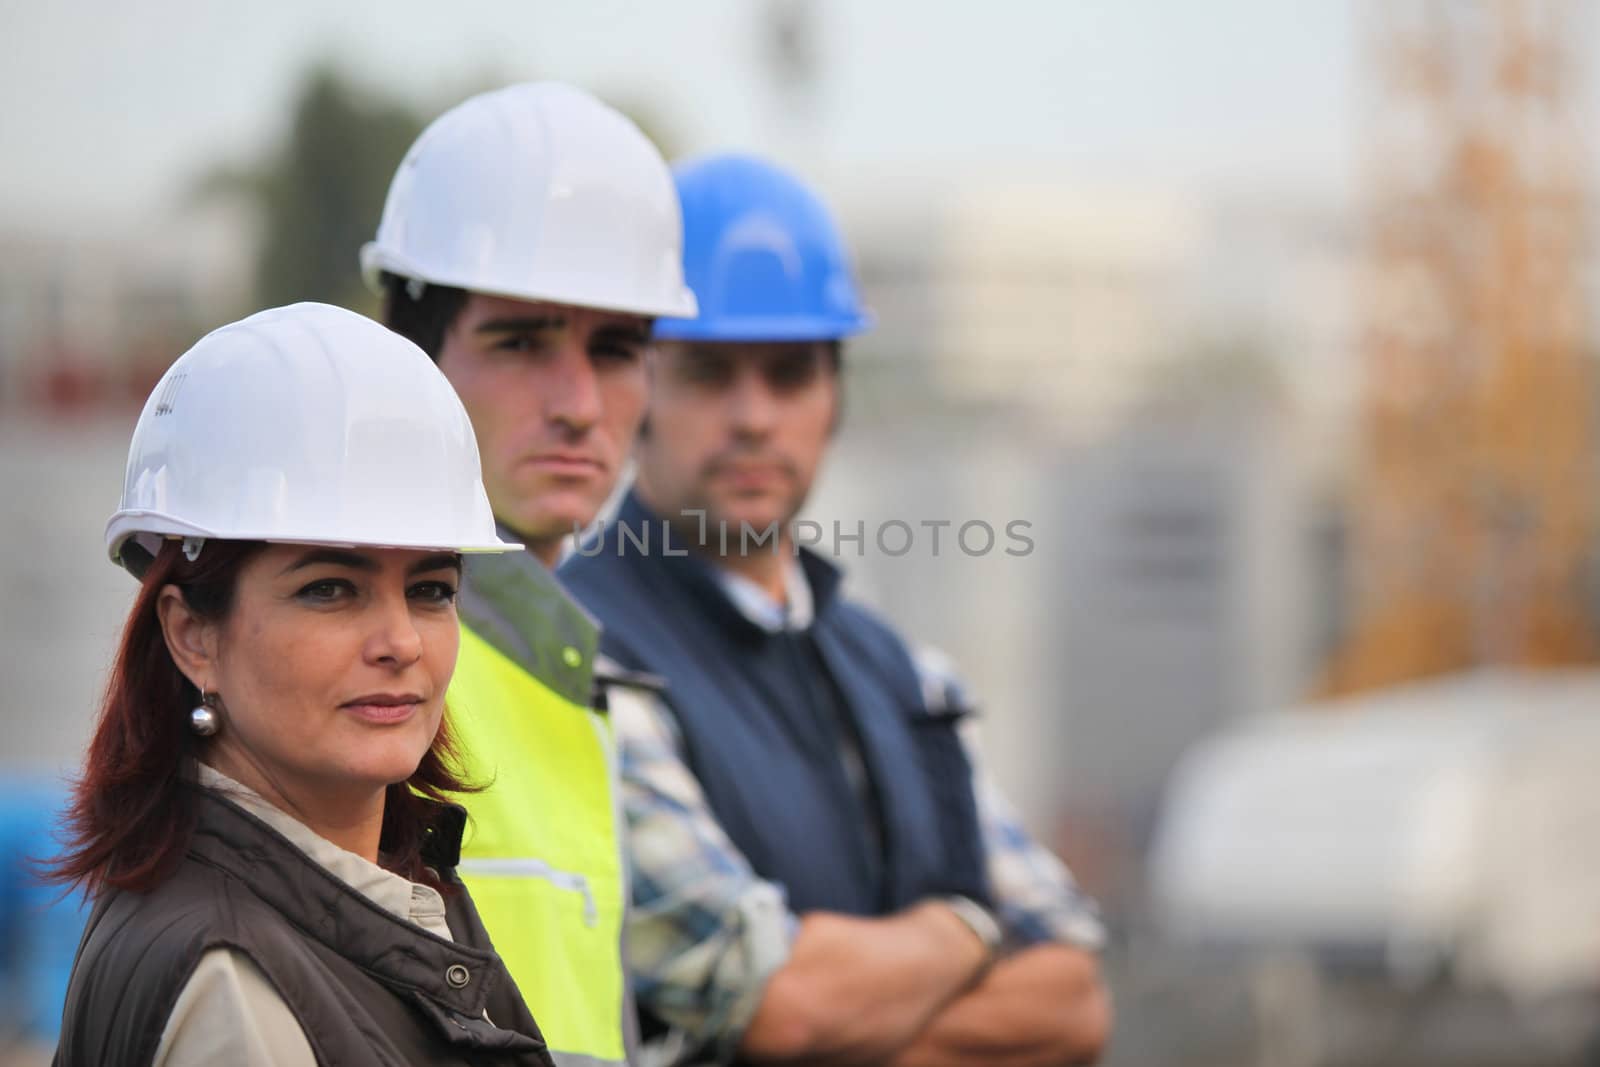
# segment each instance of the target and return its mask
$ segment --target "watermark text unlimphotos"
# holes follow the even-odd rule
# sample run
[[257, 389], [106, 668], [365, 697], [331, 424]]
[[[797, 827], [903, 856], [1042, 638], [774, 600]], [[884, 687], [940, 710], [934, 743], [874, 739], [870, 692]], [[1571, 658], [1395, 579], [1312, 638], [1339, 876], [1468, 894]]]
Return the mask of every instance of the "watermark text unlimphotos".
[[973, 558], [999, 554], [1012, 557], [1027, 557], [1035, 550], [1031, 520], [1015, 519], [999, 523], [980, 520], [921, 519], [914, 521], [890, 519], [870, 524], [865, 520], [821, 522], [800, 518], [788, 524], [789, 538], [780, 537], [783, 525], [776, 522], [760, 528], [746, 522], [709, 521], [705, 510], [688, 508], [679, 514], [684, 521], [620, 522], [604, 518], [588, 529], [575, 528], [575, 554], [588, 557], [604, 555], [685, 556], [693, 548], [722, 555], [748, 556], [764, 551], [776, 556], [785, 551], [797, 554], [803, 547], [829, 555], [865, 557], [871, 550], [896, 559], [920, 550], [935, 558], [954, 551]]

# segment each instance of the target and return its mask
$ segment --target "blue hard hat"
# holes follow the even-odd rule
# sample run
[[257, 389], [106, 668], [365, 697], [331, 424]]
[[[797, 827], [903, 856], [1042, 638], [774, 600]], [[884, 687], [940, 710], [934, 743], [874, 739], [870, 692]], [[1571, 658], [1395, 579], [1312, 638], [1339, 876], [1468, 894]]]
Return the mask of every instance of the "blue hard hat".
[[807, 186], [773, 165], [748, 156], [725, 154], [686, 160], [672, 168], [683, 212], [685, 281], [698, 299], [699, 313], [695, 319], [657, 319], [654, 335], [660, 339], [715, 341], [805, 341], [842, 339], [869, 328], [872, 316], [862, 307], [844, 243], [825, 205]]

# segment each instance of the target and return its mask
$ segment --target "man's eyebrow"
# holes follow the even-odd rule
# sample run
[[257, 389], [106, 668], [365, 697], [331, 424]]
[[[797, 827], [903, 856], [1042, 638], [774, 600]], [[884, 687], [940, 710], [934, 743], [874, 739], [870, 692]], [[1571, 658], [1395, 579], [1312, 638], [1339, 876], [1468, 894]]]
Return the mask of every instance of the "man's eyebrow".
[[565, 317], [557, 315], [540, 315], [492, 319], [479, 324], [474, 329], [474, 333], [482, 334], [491, 333], [532, 332], [549, 329], [558, 329], [566, 325]]
[[638, 343], [647, 343], [650, 339], [652, 332], [650, 324], [641, 324], [637, 325], [618, 325], [608, 326], [595, 330], [594, 337], [604, 340], [623, 340]]

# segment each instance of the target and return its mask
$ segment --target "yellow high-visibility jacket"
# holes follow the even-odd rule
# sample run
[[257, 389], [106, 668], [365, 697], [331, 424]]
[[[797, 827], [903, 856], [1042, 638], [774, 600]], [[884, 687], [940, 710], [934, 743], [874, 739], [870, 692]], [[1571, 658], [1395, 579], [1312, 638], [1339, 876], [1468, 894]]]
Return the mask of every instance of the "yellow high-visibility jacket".
[[598, 628], [532, 555], [518, 554], [467, 556], [459, 607], [462, 626], [460, 654], [447, 698], [449, 723], [463, 755], [468, 779], [488, 788], [460, 797], [470, 816], [459, 869], [488, 932], [561, 1067], [623, 1066], [633, 1018], [620, 954], [625, 898], [614, 746], [607, 717], [593, 706]]

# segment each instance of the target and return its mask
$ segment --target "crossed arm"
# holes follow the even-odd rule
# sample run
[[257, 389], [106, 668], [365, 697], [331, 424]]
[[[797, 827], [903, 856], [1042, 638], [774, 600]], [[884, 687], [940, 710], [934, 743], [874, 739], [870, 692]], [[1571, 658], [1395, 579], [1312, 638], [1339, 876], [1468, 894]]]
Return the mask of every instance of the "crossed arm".
[[1092, 954], [1062, 944], [1040, 945], [999, 961], [983, 973], [984, 949], [973, 934], [944, 906], [930, 902], [885, 919], [864, 920], [822, 913], [806, 918], [789, 961], [772, 976], [739, 1047], [742, 1055], [757, 1062], [911, 1067], [955, 1067], [979, 1062], [996, 1067], [1053, 1067], [1094, 1062], [1106, 1040], [1110, 1022], [1109, 1004]]
[[812, 913], [802, 921], [788, 960], [769, 978], [739, 1047], [743, 1057], [763, 1063], [885, 1064], [895, 1052], [908, 1045], [977, 978], [985, 957], [985, 948], [949, 909], [929, 902], [887, 918], [863, 919], [830, 913]]
[[[624, 760], [623, 793], [632, 838], [634, 907], [629, 923], [628, 951], [641, 1001], [719, 1060], [739, 1056], [759, 1063], [915, 1067], [980, 1063], [1006, 1067], [1092, 1063], [1108, 1035], [1110, 1010], [1093, 953], [1062, 941], [1093, 943], [1099, 928], [1091, 915], [1070, 915], [1071, 878], [1043, 849], [1017, 849], [1015, 822], [991, 794], [985, 796], [986, 823], [998, 816], [1004, 825], [984, 827], [1004, 855], [990, 866], [1005, 925], [1025, 929], [1034, 944], [992, 963], [976, 935], [946, 905], [930, 900], [888, 917], [865, 919], [820, 911], [797, 918], [787, 912], [779, 889], [759, 879], [711, 815], [703, 792], [679, 757], [669, 721], [659, 708], [611, 706]], [[1053, 909], [1062, 919], [1048, 929], [1038, 919]]]
[[1101, 982], [1096, 958], [1084, 950], [1061, 944], [1046, 944], [1032, 947], [996, 963], [977, 986], [952, 1003], [889, 1061], [895, 1067], [951, 1067], [980, 1063], [994, 1067], [1055, 1067], [1096, 1062], [1112, 1026], [1110, 999]]

